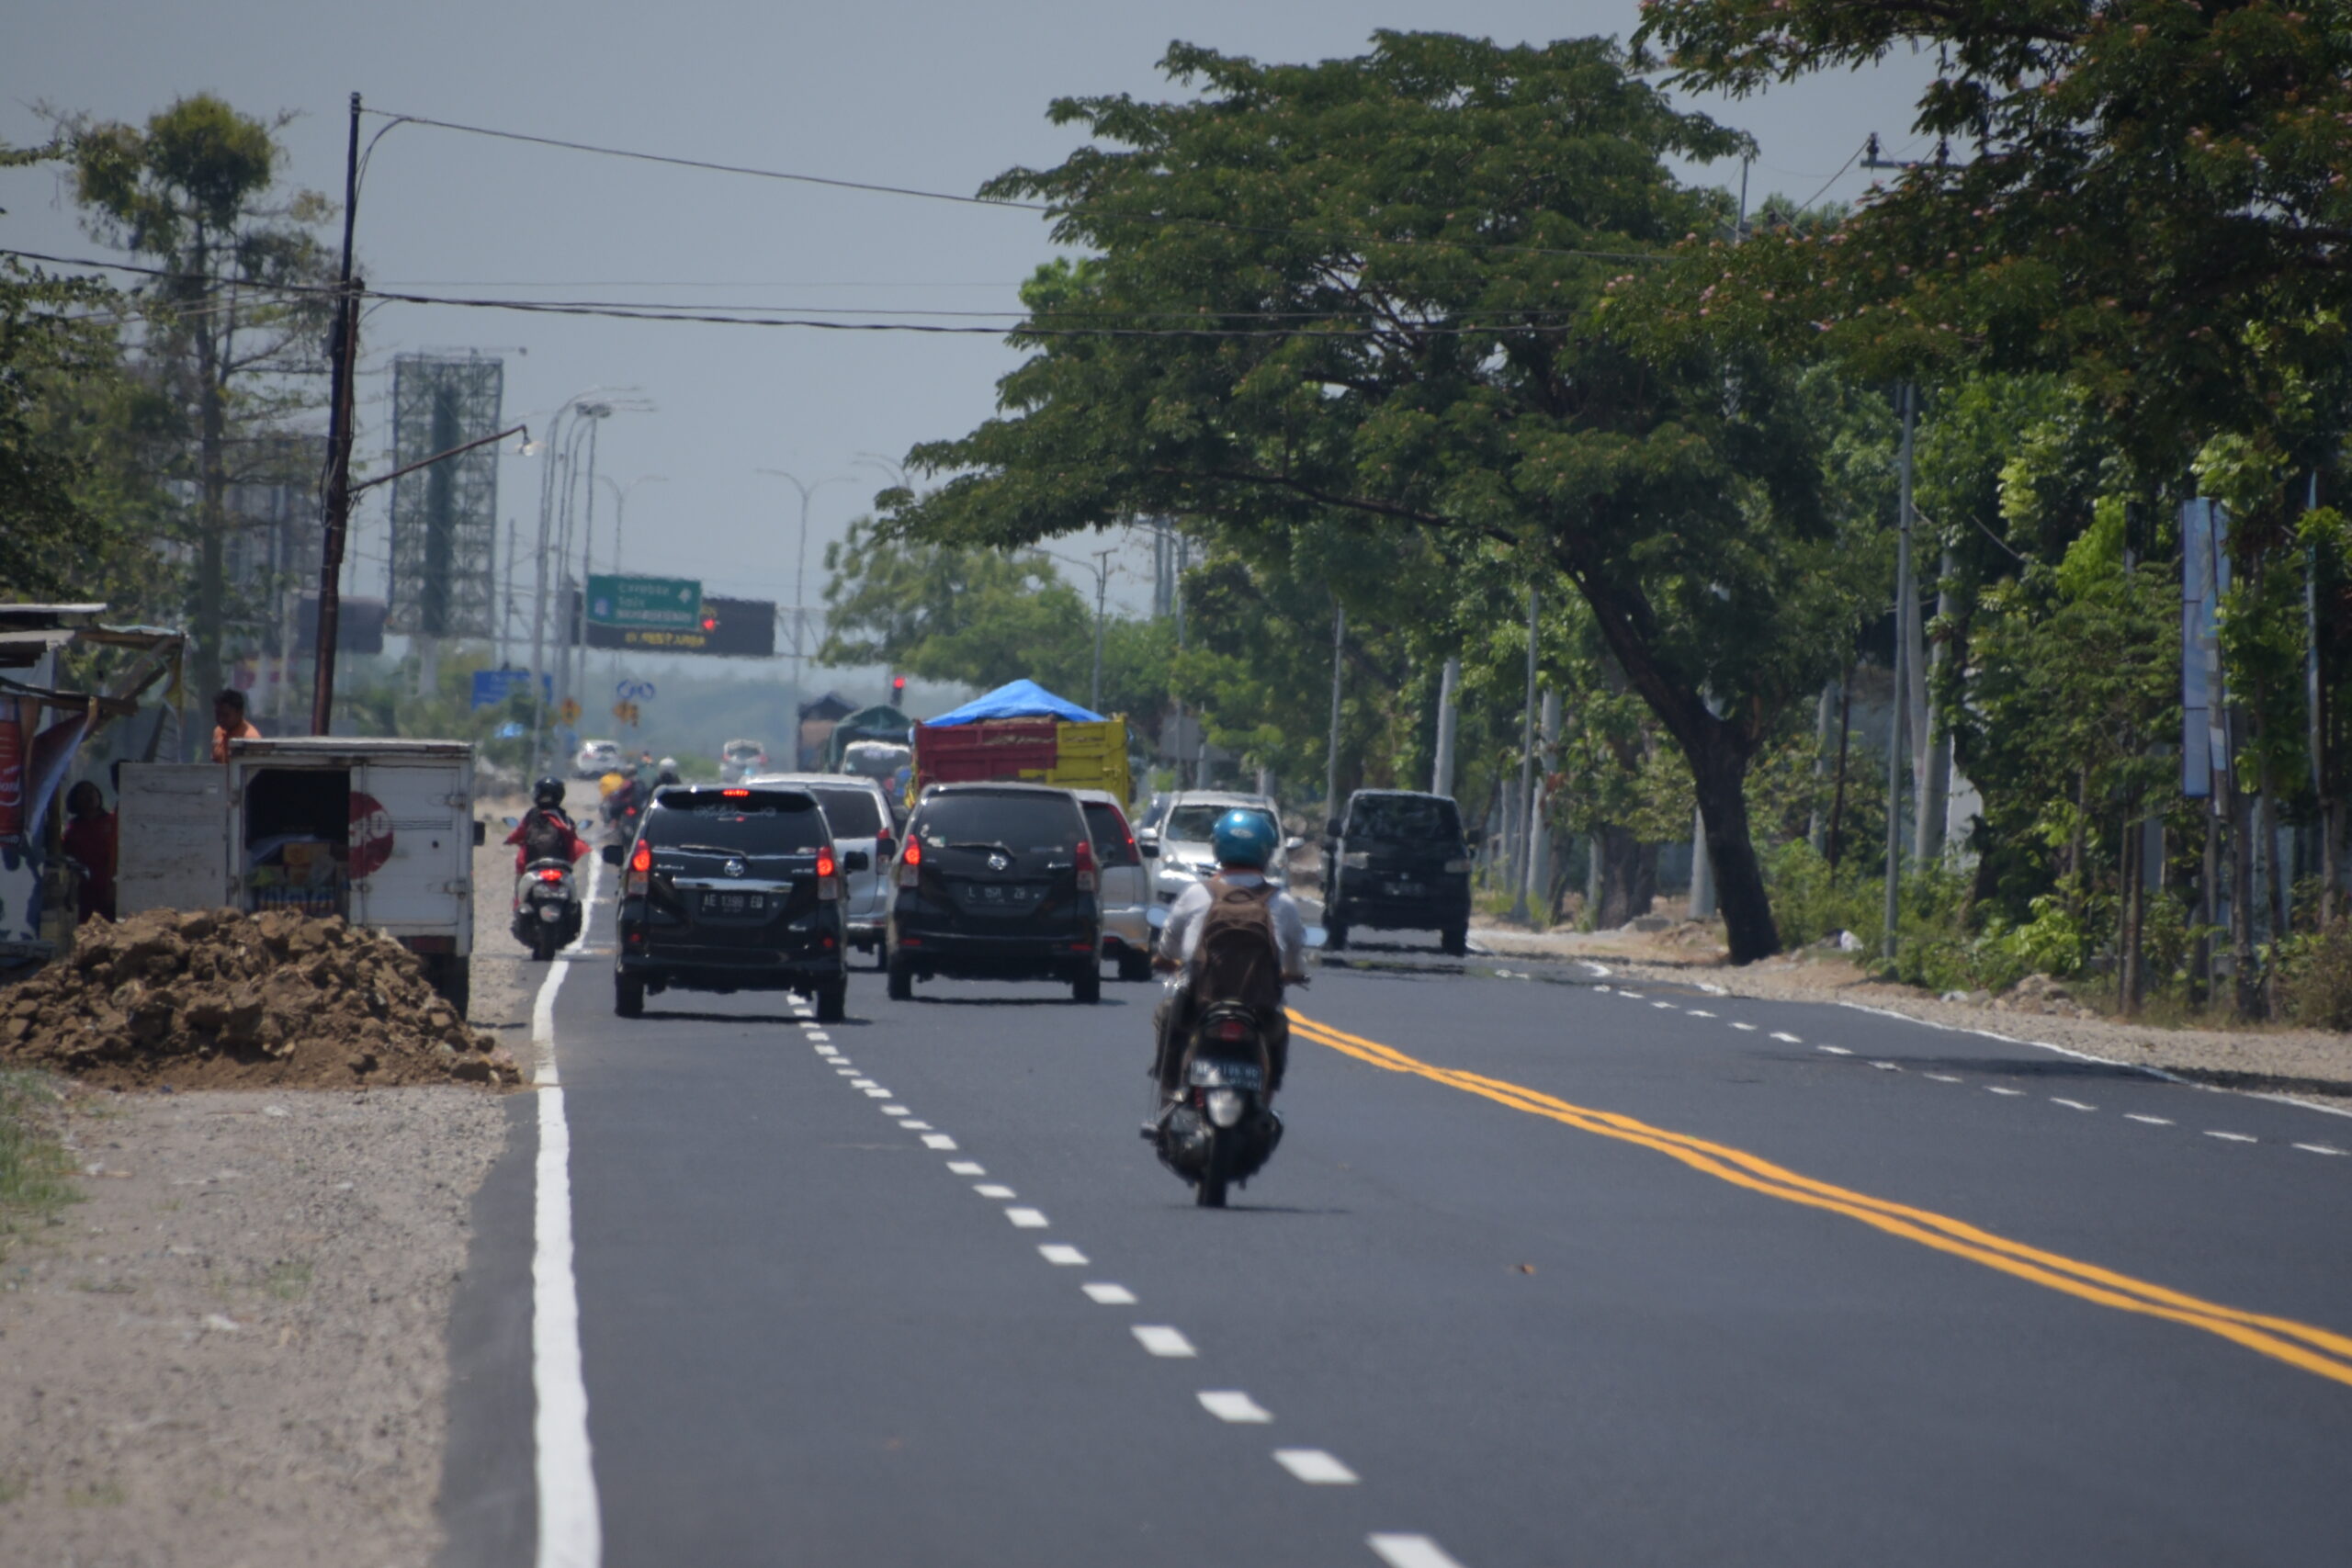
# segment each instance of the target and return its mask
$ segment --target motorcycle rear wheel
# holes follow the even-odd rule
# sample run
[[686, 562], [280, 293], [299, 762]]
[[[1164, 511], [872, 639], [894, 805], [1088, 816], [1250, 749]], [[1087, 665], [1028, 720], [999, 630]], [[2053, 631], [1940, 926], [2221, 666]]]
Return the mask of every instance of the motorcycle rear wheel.
[[1206, 1208], [1225, 1208], [1227, 1203], [1227, 1180], [1223, 1175], [1204, 1175], [1195, 1182], [1195, 1197], [1196, 1206]]

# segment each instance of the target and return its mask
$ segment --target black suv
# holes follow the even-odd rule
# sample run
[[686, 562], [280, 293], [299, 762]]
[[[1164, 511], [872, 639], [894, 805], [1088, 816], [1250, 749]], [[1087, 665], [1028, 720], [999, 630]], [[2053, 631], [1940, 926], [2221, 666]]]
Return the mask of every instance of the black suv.
[[1450, 797], [1410, 792], [1365, 790], [1351, 795], [1344, 821], [1334, 819], [1327, 827], [1324, 921], [1329, 949], [1343, 948], [1351, 926], [1394, 930], [1438, 930], [1444, 953], [1458, 955], [1465, 953], [1470, 907], [1470, 860], [1455, 803]]
[[888, 931], [888, 991], [892, 999], [910, 999], [916, 976], [1067, 979], [1078, 1002], [1096, 1002], [1101, 995], [1099, 873], [1086, 818], [1077, 799], [1065, 790], [1038, 785], [978, 784], [941, 785], [925, 794], [909, 822], [892, 878], [894, 889]]
[[688, 787], [666, 788], [656, 793], [630, 846], [606, 845], [604, 859], [623, 868], [616, 976], [616, 1011], [624, 1018], [640, 1015], [646, 995], [673, 987], [709, 991], [791, 990], [812, 998], [820, 1021], [842, 1019], [846, 991], [845, 875], [868, 862], [861, 852], [837, 855], [829, 826], [816, 796], [802, 788]]

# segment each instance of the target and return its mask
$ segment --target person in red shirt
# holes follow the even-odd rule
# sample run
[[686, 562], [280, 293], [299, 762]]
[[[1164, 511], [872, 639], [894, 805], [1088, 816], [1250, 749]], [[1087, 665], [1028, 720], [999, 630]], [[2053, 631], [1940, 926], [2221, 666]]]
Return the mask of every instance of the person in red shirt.
[[106, 810], [103, 794], [96, 783], [85, 779], [74, 784], [66, 796], [67, 823], [62, 834], [62, 852], [81, 869], [78, 889], [78, 919], [85, 921], [96, 915], [110, 920], [115, 918], [116, 822], [114, 814]]

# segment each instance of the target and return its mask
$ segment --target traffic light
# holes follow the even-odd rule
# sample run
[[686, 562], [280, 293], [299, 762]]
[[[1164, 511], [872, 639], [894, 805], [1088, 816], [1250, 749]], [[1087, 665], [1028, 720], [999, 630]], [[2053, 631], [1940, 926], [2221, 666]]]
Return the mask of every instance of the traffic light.
[[892, 706], [900, 706], [905, 694], [908, 679], [902, 675], [893, 675], [891, 682]]

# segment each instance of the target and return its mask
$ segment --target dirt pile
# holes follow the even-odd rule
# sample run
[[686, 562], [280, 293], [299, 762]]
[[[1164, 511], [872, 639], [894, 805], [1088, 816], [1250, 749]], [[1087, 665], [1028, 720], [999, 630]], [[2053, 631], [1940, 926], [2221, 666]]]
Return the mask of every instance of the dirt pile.
[[416, 956], [388, 937], [287, 910], [249, 915], [225, 908], [207, 911], [148, 911], [114, 925], [84, 926], [73, 955], [0, 996], [0, 1060], [49, 1068], [100, 1085], [342, 1087], [465, 1081], [489, 1086], [520, 1082], [520, 1071], [489, 1034], [477, 1033], [425, 981]]

